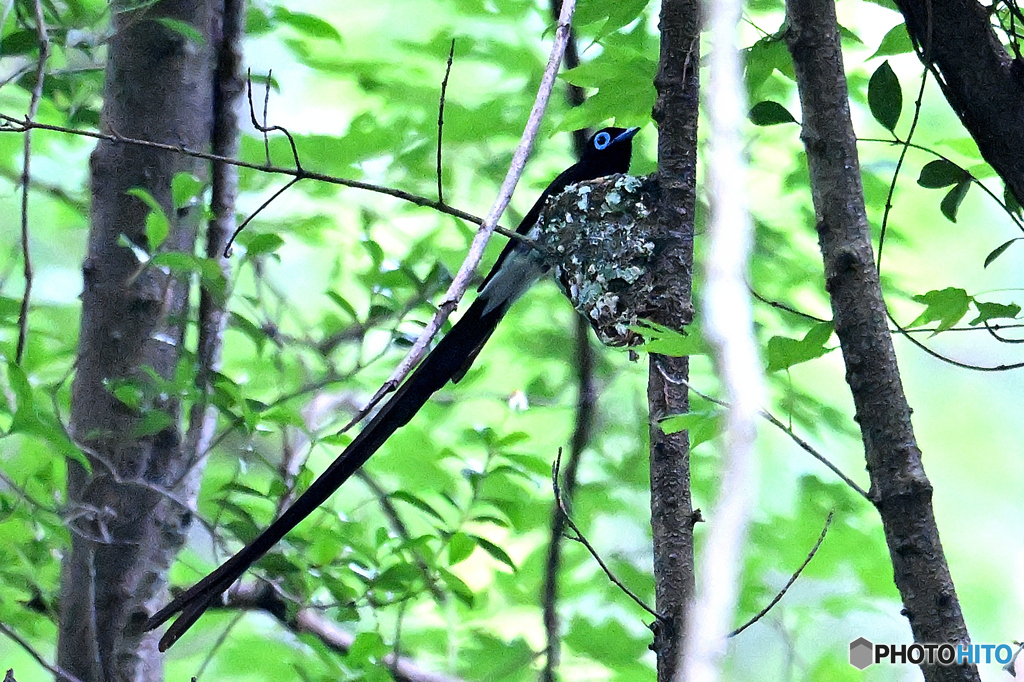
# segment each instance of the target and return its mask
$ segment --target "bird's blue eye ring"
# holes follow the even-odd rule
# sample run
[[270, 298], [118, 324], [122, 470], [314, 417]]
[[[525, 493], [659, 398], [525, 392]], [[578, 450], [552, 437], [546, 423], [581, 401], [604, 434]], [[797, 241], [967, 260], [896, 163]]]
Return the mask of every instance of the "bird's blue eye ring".
[[611, 141], [611, 137], [609, 133], [605, 132], [599, 132], [594, 138], [594, 145], [596, 149], [601, 150], [605, 149], [609, 145]]

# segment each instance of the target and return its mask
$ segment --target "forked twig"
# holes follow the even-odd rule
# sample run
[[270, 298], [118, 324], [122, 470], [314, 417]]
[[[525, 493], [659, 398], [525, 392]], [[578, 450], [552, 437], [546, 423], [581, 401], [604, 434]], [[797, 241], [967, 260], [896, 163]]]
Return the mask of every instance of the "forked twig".
[[[121, 135], [115, 131], [102, 132], [42, 123], [25, 118], [20, 119], [0, 112], [0, 133], [26, 133], [32, 130], [45, 130], [115, 143], [131, 145], [177, 153], [190, 157], [266, 173], [285, 175], [300, 179], [308, 179], [328, 184], [362, 190], [385, 195], [478, 225], [483, 224], [483, 219], [465, 211], [410, 192], [381, 185], [343, 178], [319, 172], [258, 164], [227, 156], [192, 149], [185, 146], [164, 143]], [[493, 231], [510, 238], [533, 244], [529, 239], [513, 230], [494, 225]]]
[[661, 622], [667, 622], [665, 617], [650, 607], [614, 575], [598, 553], [582, 533], [570, 516], [565, 506], [561, 493], [559, 477], [562, 453], [563, 448], [559, 447], [552, 469], [552, 488], [556, 502], [567, 524], [576, 535], [572, 539], [576, 540], [582, 544], [596, 561], [609, 580], [642, 608]]
[[289, 142], [297, 174], [281, 188], [276, 191], [253, 212], [237, 226], [225, 246], [223, 253], [225, 258], [230, 257], [235, 239], [250, 222], [282, 194], [303, 179], [306, 175], [302, 167], [296, 144], [292, 135], [284, 126], [267, 125], [270, 87], [272, 71], [268, 72], [268, 80], [265, 92], [263, 111], [262, 124], [257, 120], [252, 94], [251, 68], [246, 75], [247, 93], [251, 122], [257, 131], [263, 134], [266, 159], [266, 165], [269, 169], [271, 164], [268, 133], [275, 131], [282, 132]]
[[276, 125], [267, 125], [267, 121], [269, 101], [270, 82], [272, 71], [268, 72], [268, 80], [265, 92], [262, 124], [257, 120], [252, 96], [251, 68], [247, 73], [247, 94], [250, 112], [251, 122], [255, 129], [263, 134], [267, 161], [265, 165], [270, 166], [268, 132], [278, 131], [285, 135], [290, 145], [296, 170], [301, 174], [303, 170], [301, 164], [296, 144], [292, 135], [285, 127]]

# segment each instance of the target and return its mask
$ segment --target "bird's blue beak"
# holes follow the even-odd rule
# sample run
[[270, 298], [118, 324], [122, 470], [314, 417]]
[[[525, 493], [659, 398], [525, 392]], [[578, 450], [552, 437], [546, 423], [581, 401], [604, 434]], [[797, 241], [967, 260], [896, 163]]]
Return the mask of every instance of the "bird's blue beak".
[[615, 138], [612, 140], [612, 144], [629, 140], [633, 138], [639, 131], [641, 127], [634, 127], [628, 129], [621, 133]]

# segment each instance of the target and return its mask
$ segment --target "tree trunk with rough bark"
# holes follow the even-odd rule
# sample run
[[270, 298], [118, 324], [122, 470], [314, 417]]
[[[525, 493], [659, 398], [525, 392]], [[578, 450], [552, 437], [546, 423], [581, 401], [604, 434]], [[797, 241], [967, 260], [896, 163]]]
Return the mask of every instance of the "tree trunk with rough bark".
[[[894, 576], [916, 643], [969, 644], [969, 636], [942, 547], [931, 504], [932, 488], [923, 468], [889, 330], [887, 313], [872, 249], [840, 43], [834, 0], [790, 0], [786, 11], [790, 27], [785, 37], [793, 58], [803, 117], [802, 138], [806, 147], [812, 193], [827, 290], [830, 295], [836, 334], [839, 338], [871, 480], [871, 498], [880, 515], [894, 570]], [[977, 666], [921, 665], [925, 680], [930, 682], [979, 681]]]
[[[172, 206], [171, 180], [179, 172], [205, 177], [205, 164], [176, 153], [102, 140], [91, 157], [91, 224], [83, 278], [81, 334], [72, 394], [71, 432], [89, 460], [91, 471], [75, 462], [69, 462], [67, 515], [72, 547], [63, 562], [58, 664], [85, 682], [149, 681], [163, 679], [154, 633], [143, 635], [138, 627], [147, 617], [147, 604], [163, 588], [167, 555], [182, 544], [189, 517], [188, 507], [161, 491], [185, 474], [178, 400], [158, 383], [173, 377], [180, 362], [192, 362], [182, 349], [189, 310], [189, 276], [144, 266], [127, 242], [152, 253], [171, 251], [193, 253], [200, 210]], [[113, 35], [109, 43], [102, 125], [106, 132], [195, 149], [208, 148], [212, 126], [213, 10], [209, 0], [168, 0], [131, 11], [116, 3], [113, 12]], [[170, 222], [169, 236], [158, 247], [147, 239], [146, 220], [151, 208], [128, 190], [141, 188], [157, 201]], [[181, 29], [187, 23], [202, 39]]]
[[[682, 328], [693, 320], [691, 293], [696, 186], [697, 124], [699, 93], [700, 3], [689, 0], [665, 0], [660, 13], [661, 51], [659, 70], [654, 82], [659, 95], [652, 115], [659, 125], [657, 178], [661, 194], [657, 209], [659, 257], [654, 266], [659, 287], [652, 297], [651, 308], [660, 311], [655, 321], [671, 328]], [[688, 412], [688, 359], [651, 354], [648, 389], [650, 424], [651, 498], [656, 608], [665, 620], [654, 623], [654, 649], [657, 655], [658, 681], [674, 680], [685, 633], [685, 616], [694, 594], [693, 514], [690, 487], [688, 432], [665, 434], [657, 422], [662, 418]]]

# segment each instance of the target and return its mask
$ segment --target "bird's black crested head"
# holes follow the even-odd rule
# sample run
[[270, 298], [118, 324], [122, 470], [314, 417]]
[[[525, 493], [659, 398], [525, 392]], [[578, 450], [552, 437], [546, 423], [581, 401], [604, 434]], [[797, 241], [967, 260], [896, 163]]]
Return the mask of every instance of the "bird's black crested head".
[[632, 139], [640, 128], [632, 128], [606, 127], [595, 133], [588, 141], [580, 163], [588, 166], [588, 175], [594, 178], [619, 173], [627, 173], [629, 168], [632, 150]]

